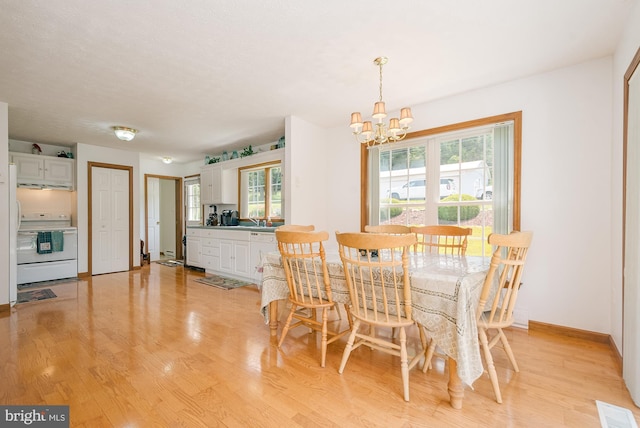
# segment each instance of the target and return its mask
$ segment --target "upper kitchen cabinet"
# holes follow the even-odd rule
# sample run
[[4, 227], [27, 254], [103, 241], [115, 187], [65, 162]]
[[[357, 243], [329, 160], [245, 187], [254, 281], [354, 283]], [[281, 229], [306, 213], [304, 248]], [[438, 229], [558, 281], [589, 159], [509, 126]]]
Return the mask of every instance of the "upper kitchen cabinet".
[[225, 169], [220, 165], [213, 164], [201, 167], [201, 173], [200, 177], [201, 183], [201, 203], [205, 205], [218, 204], [237, 204], [237, 168], [229, 168]]
[[75, 160], [73, 159], [35, 155], [20, 153], [11, 153], [12, 162], [16, 165], [17, 181], [18, 186], [23, 187], [45, 188], [73, 190], [74, 186], [74, 178]]

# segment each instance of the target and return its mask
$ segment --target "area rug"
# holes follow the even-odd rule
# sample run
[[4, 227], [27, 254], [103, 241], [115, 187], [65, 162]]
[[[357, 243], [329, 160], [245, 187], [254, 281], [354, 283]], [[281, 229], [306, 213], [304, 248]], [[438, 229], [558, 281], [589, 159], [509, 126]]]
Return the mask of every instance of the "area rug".
[[253, 283], [225, 277], [216, 275], [212, 275], [204, 278], [199, 278], [194, 281], [201, 283], [221, 289], [228, 290], [250, 285], [254, 284]]
[[164, 260], [160, 261], [156, 261], [153, 263], [157, 263], [165, 266], [174, 267], [179, 266], [183, 266], [183, 262], [180, 260]]
[[44, 281], [28, 283], [20, 284], [16, 285], [18, 290], [22, 290], [32, 288], [38, 288], [42, 287], [53, 286], [61, 284], [80, 281], [80, 278], [68, 278], [53, 280]]
[[35, 301], [48, 299], [57, 297], [55, 293], [50, 289], [37, 289], [39, 290], [34, 290], [19, 292], [17, 294], [17, 303], [23, 303]]

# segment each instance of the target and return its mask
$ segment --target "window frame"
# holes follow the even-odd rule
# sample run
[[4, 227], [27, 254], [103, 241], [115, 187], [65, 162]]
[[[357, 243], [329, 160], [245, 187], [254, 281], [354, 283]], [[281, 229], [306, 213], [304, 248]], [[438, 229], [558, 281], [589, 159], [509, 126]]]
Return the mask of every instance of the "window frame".
[[[423, 130], [417, 131], [407, 134], [406, 140], [425, 137], [445, 133], [462, 131], [468, 128], [474, 128], [482, 126], [486, 126], [508, 121], [513, 121], [514, 154], [513, 165], [513, 230], [520, 230], [521, 226], [521, 162], [522, 140], [522, 111], [518, 111], [499, 115]], [[361, 191], [360, 224], [361, 231], [364, 231], [364, 227], [368, 224], [369, 214], [371, 207], [371, 202], [369, 199], [369, 191], [370, 187], [369, 176], [368, 147], [361, 143], [360, 170]]]
[[[201, 179], [199, 173], [198, 175], [188, 176], [183, 179], [184, 205], [184, 217], [186, 226], [195, 226], [202, 225], [204, 217], [203, 212], [203, 206], [201, 202]], [[197, 207], [189, 207], [189, 197], [187, 193], [187, 186], [191, 186], [197, 184], [199, 187], [199, 192], [198, 199], [200, 203]], [[189, 211], [191, 210], [197, 211], [200, 215], [200, 219], [196, 221], [194, 220], [189, 220]]]
[[281, 212], [284, 213], [284, 197], [283, 180], [284, 178], [283, 163], [281, 159], [272, 161], [244, 166], [238, 168], [238, 209], [240, 220], [250, 220], [250, 217], [244, 217], [242, 201], [249, 198], [243, 198], [243, 194], [246, 190], [246, 187], [243, 182], [243, 172], [248, 171], [255, 171], [264, 170], [265, 176], [265, 194], [264, 209], [265, 215], [262, 217], [253, 217], [256, 219], [265, 220], [269, 218], [273, 221], [283, 221], [284, 216], [269, 216], [268, 211], [271, 201], [271, 177], [270, 170], [278, 166], [281, 170], [281, 180], [280, 184], [281, 190]]

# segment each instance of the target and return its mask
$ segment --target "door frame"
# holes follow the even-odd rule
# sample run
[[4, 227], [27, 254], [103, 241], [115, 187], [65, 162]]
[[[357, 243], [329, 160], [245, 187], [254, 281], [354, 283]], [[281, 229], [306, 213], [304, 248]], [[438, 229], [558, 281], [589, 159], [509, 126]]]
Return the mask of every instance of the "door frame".
[[182, 189], [183, 181], [182, 177], [151, 174], [144, 174], [144, 223], [145, 249], [148, 249], [148, 178], [157, 178], [163, 180], [169, 180], [174, 181], [175, 191], [175, 219], [176, 255], [176, 259], [183, 259], [183, 249], [182, 240], [183, 232], [182, 227], [183, 223], [182, 200]]
[[133, 253], [134, 249], [133, 240], [133, 167], [130, 166], [87, 161], [88, 173], [88, 257], [88, 275], [92, 277], [92, 220], [93, 216], [92, 209], [92, 168], [95, 167], [118, 170], [126, 170], [129, 174], [128, 178], [129, 208], [129, 271], [133, 270]]

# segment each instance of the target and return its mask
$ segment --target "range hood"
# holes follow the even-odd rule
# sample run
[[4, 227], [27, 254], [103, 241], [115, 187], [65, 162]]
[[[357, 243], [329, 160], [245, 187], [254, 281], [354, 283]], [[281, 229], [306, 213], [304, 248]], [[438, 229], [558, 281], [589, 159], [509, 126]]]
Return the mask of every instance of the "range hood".
[[33, 189], [40, 190], [60, 190], [73, 191], [73, 185], [55, 184], [33, 183], [19, 182], [17, 184], [18, 189], [19, 188]]

